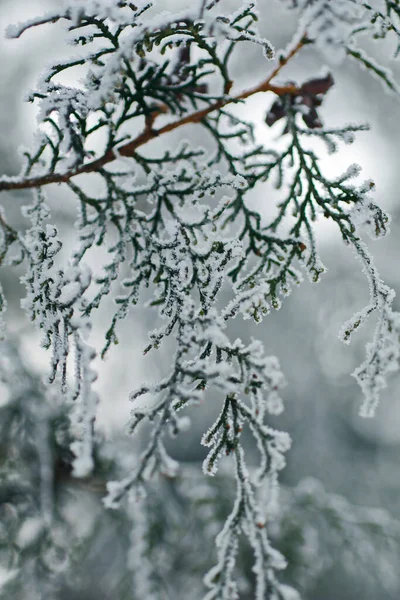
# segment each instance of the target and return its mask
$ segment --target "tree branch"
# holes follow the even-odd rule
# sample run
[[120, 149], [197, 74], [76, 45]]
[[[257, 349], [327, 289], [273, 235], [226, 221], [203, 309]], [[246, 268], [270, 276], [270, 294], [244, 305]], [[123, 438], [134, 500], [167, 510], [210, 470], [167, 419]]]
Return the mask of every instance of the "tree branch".
[[[281, 57], [278, 65], [266, 79], [258, 85], [243, 91], [237, 95], [220, 100], [203, 109], [167, 124], [157, 130], [147, 123], [143, 132], [134, 139], [119, 148], [117, 152], [110, 150], [101, 157], [65, 173], [53, 173], [43, 176], [26, 179], [11, 178], [4, 180], [0, 180], [0, 191], [18, 190], [39, 187], [50, 184], [68, 182], [71, 178], [81, 174], [90, 173], [96, 171], [105, 165], [119, 158], [119, 156], [132, 157], [137, 149], [153, 139], [186, 125], [200, 122], [211, 113], [233, 103], [239, 102], [260, 92], [271, 92], [279, 96], [290, 95], [295, 95], [299, 94], [299, 88], [293, 84], [279, 86], [271, 83], [272, 79], [276, 77], [284, 66], [307, 42], [305, 35], [293, 48], [286, 57]], [[159, 115], [165, 110], [160, 109]]]

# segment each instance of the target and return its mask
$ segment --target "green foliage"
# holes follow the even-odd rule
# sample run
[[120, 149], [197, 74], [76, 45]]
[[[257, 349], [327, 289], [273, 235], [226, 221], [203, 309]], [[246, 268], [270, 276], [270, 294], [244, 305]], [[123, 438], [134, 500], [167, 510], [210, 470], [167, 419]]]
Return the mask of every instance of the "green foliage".
[[[315, 226], [318, 219], [329, 219], [360, 260], [370, 288], [370, 302], [344, 325], [339, 336], [346, 343], [374, 312], [378, 317], [364, 363], [354, 373], [365, 397], [361, 412], [372, 417], [388, 374], [398, 369], [400, 317], [393, 309], [394, 292], [382, 282], [362, 236], [365, 231], [374, 240], [387, 234], [389, 218], [370, 198], [374, 182], [354, 183], [361, 169], [353, 164], [340, 177], [327, 177], [321, 165], [321, 155], [335, 153], [369, 125], [323, 126], [320, 108], [335, 82], [335, 63], [346, 55], [355, 59], [397, 94], [394, 78], [353, 44], [359, 33], [379, 39], [398, 34], [399, 3], [385, 0], [382, 12], [358, 0], [326, 0], [294, 0], [288, 4], [300, 11], [300, 29], [265, 80], [252, 89], [233, 93], [232, 62], [248, 41], [262, 47], [265, 60], [274, 60], [273, 44], [258, 34], [256, 2], [245, 2], [229, 15], [222, 1], [205, 2], [174, 15], [158, 12], [151, 2], [69, 0], [57, 11], [8, 29], [8, 36], [17, 38], [28, 29], [46, 24], [62, 24], [74, 57], [54, 63], [41, 77], [37, 88], [27, 98], [38, 106], [39, 126], [31, 149], [23, 151], [24, 164], [19, 176], [0, 178], [0, 191], [34, 188], [34, 202], [22, 211], [29, 224], [24, 232], [12, 228], [1, 211], [0, 264], [25, 265], [23, 307], [42, 335], [42, 346], [51, 352], [49, 375], [44, 385], [28, 373], [13, 346], [6, 346], [2, 375], [12, 394], [3, 408], [3, 506], [11, 507], [7, 581], [0, 593], [38, 598], [79, 593], [84, 577], [81, 566], [114, 526], [121, 532], [120, 561], [107, 589], [110, 597], [151, 599], [202, 594], [200, 576], [205, 570], [206, 600], [233, 600], [246, 593], [259, 600], [292, 600], [299, 597], [291, 586], [304, 589], [325, 566], [322, 556], [315, 556], [315, 537], [327, 555], [343, 542], [364, 563], [374, 559], [367, 532], [387, 534], [395, 527], [394, 541], [384, 545], [385, 562], [375, 570], [383, 582], [385, 567], [397, 551], [399, 526], [329, 496], [319, 486], [300, 487], [286, 494], [277, 510], [278, 473], [284, 466], [291, 437], [271, 426], [271, 418], [284, 410], [279, 393], [285, 382], [277, 358], [266, 356], [260, 341], [231, 340], [231, 319], [240, 317], [260, 323], [306, 276], [316, 284], [326, 270], [319, 256]], [[117, 344], [120, 325], [140, 302], [148, 308], [156, 326], [142, 352], [146, 355], [168, 343], [173, 346], [167, 375], [151, 384], [142, 384], [129, 394], [134, 407], [127, 431], [131, 434], [147, 422], [146, 438], [138, 452], [119, 440], [108, 446], [95, 426], [98, 397], [94, 388], [96, 351], [89, 343], [93, 317], [112, 297], [114, 310], [105, 328], [102, 358]], [[203, 465], [204, 476], [217, 476], [206, 484], [189, 470], [180, 480], [178, 463], [169, 456], [167, 439], [187, 429], [192, 407], [205, 399], [221, 403], [220, 414], [201, 439], [209, 451]], [[64, 186], [77, 203], [76, 243], [65, 265], [62, 250], [65, 244], [46, 203], [45, 188], [53, 182]], [[305, 45], [331, 58], [333, 72], [300, 83], [274, 84], [282, 69]], [[275, 95], [264, 121], [281, 133], [273, 148], [257, 143], [253, 119], [239, 116], [240, 105], [257, 92]], [[75, 484], [80, 502], [90, 496], [86, 532], [72, 530], [67, 515], [70, 502], [63, 493]], [[272, 183], [280, 195], [274, 214], [264, 218], [249, 202], [250, 193]], [[203, 130], [210, 146], [203, 148], [191, 141], [166, 148], [158, 140], [187, 125]], [[248, 467], [242, 441], [246, 429], [259, 447], [259, 468]], [[108, 258], [96, 274], [85, 264], [101, 248]], [[223, 454], [233, 468], [236, 486], [217, 470]], [[108, 491], [104, 504], [119, 511], [104, 517], [95, 493]], [[81, 76], [74, 86], [62, 84], [64, 73], [76, 79], [77, 68]], [[216, 537], [216, 558], [202, 552]], [[285, 576], [286, 560], [271, 540], [293, 561]], [[320, 523], [310, 525], [310, 514], [317, 510]], [[0, 293], [0, 313], [7, 304]], [[17, 578], [23, 568], [27, 580]]]

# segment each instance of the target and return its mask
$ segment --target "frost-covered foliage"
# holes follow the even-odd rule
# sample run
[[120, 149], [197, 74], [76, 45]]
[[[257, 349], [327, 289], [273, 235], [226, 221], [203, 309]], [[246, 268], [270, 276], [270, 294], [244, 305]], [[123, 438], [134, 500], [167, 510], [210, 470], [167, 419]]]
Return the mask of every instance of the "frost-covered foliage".
[[[26, 95], [38, 108], [38, 128], [31, 148], [24, 149], [21, 175], [0, 178], [0, 191], [33, 188], [33, 203], [22, 210], [28, 224], [25, 231], [17, 231], [7, 223], [6, 210], [0, 214], [2, 263], [26, 267], [24, 309], [43, 335], [42, 346], [50, 351], [50, 371], [42, 390], [23, 408], [27, 393], [18, 391], [26, 376], [11, 381], [12, 397], [5, 412], [14, 410], [22, 424], [8, 430], [8, 435], [38, 430], [38, 442], [29, 436], [20, 443], [35, 448], [38, 487], [19, 480], [28, 467], [22, 452], [5, 463], [14, 486], [27, 487], [22, 510], [19, 506], [20, 494], [5, 501], [14, 505], [17, 548], [24, 548], [24, 539], [34, 540], [32, 553], [21, 549], [27, 581], [38, 598], [57, 592], [61, 578], [43, 575], [46, 552], [63, 556], [65, 572], [75, 542], [63, 515], [55, 515], [53, 492], [60, 451], [65, 475], [96, 481], [100, 471], [105, 507], [114, 508], [129, 532], [130, 548], [125, 549], [134, 597], [145, 600], [168, 597], [175, 555], [165, 557], [166, 547], [177, 544], [167, 499], [164, 507], [154, 477], [179, 478], [179, 464], [168, 455], [165, 438], [190, 427], [191, 407], [205, 400], [222, 404], [217, 418], [200, 440], [209, 450], [203, 466], [204, 478], [219, 477], [218, 465], [224, 455], [233, 467], [236, 492], [225, 494], [232, 504], [222, 520], [213, 482], [199, 486], [208, 504], [214, 496], [214, 512], [208, 513], [205, 543], [216, 537], [216, 563], [204, 562], [206, 592], [201, 590], [188, 549], [186, 587], [210, 600], [238, 598], [242, 592], [260, 600], [292, 600], [299, 597], [291, 583], [303, 588], [309, 548], [304, 549], [304, 567], [297, 579], [285, 580], [286, 560], [269, 537], [282, 542], [288, 522], [314, 502], [325, 527], [349, 514], [352, 527], [335, 527], [349, 548], [359, 538], [362, 562], [374, 555], [364, 538], [365, 519], [386, 531], [390, 526], [326, 496], [319, 488], [298, 488], [289, 499], [278, 501], [278, 476], [291, 443], [289, 435], [272, 427], [269, 420], [284, 409], [279, 393], [285, 382], [276, 357], [266, 355], [260, 341], [231, 339], [230, 324], [235, 317], [262, 322], [305, 277], [316, 283], [326, 270], [318, 254], [314, 221], [329, 219], [362, 263], [370, 288], [370, 302], [344, 325], [339, 336], [346, 343], [374, 312], [378, 316], [365, 361], [354, 373], [365, 396], [361, 412], [372, 417], [389, 372], [398, 369], [400, 318], [392, 307], [395, 292], [382, 282], [362, 236], [364, 231], [375, 240], [387, 233], [389, 217], [372, 201], [373, 181], [356, 182], [360, 168], [352, 164], [340, 177], [330, 178], [323, 171], [314, 140], [320, 141], [329, 155], [369, 127], [350, 123], [339, 127], [323, 126], [320, 107], [335, 82], [335, 72], [298, 83], [277, 84], [276, 79], [287, 62], [305, 46], [317, 49], [334, 67], [347, 56], [356, 59], [381, 79], [392, 92], [398, 92], [392, 76], [355, 45], [359, 35], [368, 34], [375, 38], [399, 37], [399, 5], [387, 0], [376, 8], [357, 0], [293, 0], [285, 4], [299, 12], [299, 30], [275, 64], [274, 39], [264, 39], [257, 30], [257, 8], [254, 1], [237, 2], [234, 11], [221, 0], [192, 2], [178, 14], [161, 11], [148, 0], [64, 0], [58, 8], [37, 19], [8, 27], [7, 36], [17, 38], [30, 28], [50, 23], [62, 26], [73, 57], [53, 63], [42, 73], [37, 88]], [[138, 302], [145, 302], [156, 323], [143, 354], [154, 353], [164, 343], [175, 345], [167, 375], [155, 383], [132, 383], [132, 417], [127, 428], [132, 435], [146, 421], [148, 439], [139, 456], [124, 457], [125, 447], [101, 454], [101, 436], [95, 427], [97, 400], [93, 360], [112, 351], [122, 322]], [[77, 201], [77, 242], [68, 262], [62, 263], [63, 242], [46, 204], [46, 185], [61, 183]], [[241, 92], [232, 91], [231, 63], [243, 43], [261, 46], [270, 74], [260, 84]], [[274, 215], [266, 221], [248, 202], [249, 194], [270, 181], [282, 194]], [[265, 92], [274, 97], [262, 126], [238, 116], [237, 106], [253, 94]], [[164, 135], [189, 125], [203, 129], [212, 144], [212, 151], [186, 141], [169, 148], [157, 143]], [[92, 317], [111, 295], [116, 308], [106, 328], [103, 348], [93, 349], [90, 340]], [[266, 148], [255, 140], [254, 126], [275, 127], [281, 121], [281, 142]], [[255, 472], [247, 465], [241, 438], [246, 427], [257, 443], [260, 459]], [[96, 246], [107, 248], [109, 257], [99, 275], [91, 272], [85, 261]], [[251, 567], [243, 564], [243, 543], [253, 550]], [[19, 567], [11, 565], [7, 585], [19, 585], [15, 576]], [[27, 518], [33, 527], [23, 535], [18, 528]], [[75, 86], [63, 84], [63, 72], [76, 79]], [[302, 538], [315, 534], [302, 522]], [[317, 557], [308, 569], [320, 568]], [[7, 303], [1, 294], [2, 313]]]
[[[176, 477], [154, 480], [148, 489], [145, 500], [133, 497], [117, 511], [103, 511], [101, 499], [106, 490], [107, 480], [138, 458], [123, 438], [105, 444], [99, 438], [95, 450], [94, 470], [90, 478], [79, 479], [71, 477], [68, 418], [64, 403], [25, 366], [14, 344], [1, 343], [0, 380], [8, 394], [8, 402], [0, 408], [2, 441], [0, 474], [1, 501], [0, 554], [2, 558], [2, 576], [1, 598], [115, 598], [119, 600], [126, 598], [197, 598], [203, 595], [201, 575], [213, 567], [214, 552], [204, 552], [219, 529], [223, 528], [236, 493], [229, 465], [222, 464], [218, 478], [205, 479], [198, 467], [185, 465]], [[316, 480], [303, 480], [294, 490], [281, 485], [279, 504], [271, 505], [269, 489], [258, 486], [255, 496], [262, 506], [268, 501], [267, 523], [273, 543], [289, 559], [288, 568], [282, 573], [284, 590], [293, 585], [305, 595], [321, 574], [340, 564], [365, 581], [369, 588], [389, 590], [395, 597], [400, 585], [397, 566], [400, 552], [400, 524], [383, 511], [356, 507], [340, 497], [328, 494]], [[256, 583], [253, 576], [248, 542], [238, 547], [237, 572], [239, 593], [245, 597], [253, 597]]]

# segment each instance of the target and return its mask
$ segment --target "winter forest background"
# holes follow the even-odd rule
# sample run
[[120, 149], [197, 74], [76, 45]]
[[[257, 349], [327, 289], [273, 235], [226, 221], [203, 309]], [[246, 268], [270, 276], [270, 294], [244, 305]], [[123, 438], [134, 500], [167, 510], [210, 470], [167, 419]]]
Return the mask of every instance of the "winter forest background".
[[[383, 509], [400, 521], [399, 491], [400, 430], [399, 379], [396, 374], [383, 394], [375, 419], [361, 419], [358, 414], [362, 394], [351, 373], [361, 362], [374, 325], [368, 322], [347, 348], [336, 337], [342, 323], [365, 304], [369, 288], [352, 253], [344, 246], [334, 228], [323, 222], [317, 228], [322, 258], [329, 269], [317, 286], [306, 281], [260, 326], [237, 319], [232, 324], [234, 338], [256, 336], [264, 342], [267, 353], [278, 356], [288, 384], [282, 392], [286, 411], [274, 420], [278, 428], [289, 432], [293, 440], [282, 475], [282, 501], [287, 507], [286, 536], [281, 535], [281, 548], [289, 560], [288, 582], [302, 591], [305, 600], [348, 600], [359, 597], [368, 600], [396, 600], [400, 595], [400, 524], [374, 528], [375, 513], [352, 512], [352, 507], [329, 493], [345, 497], [350, 504]], [[371, 245], [382, 278], [400, 294], [399, 259], [400, 248], [399, 151], [400, 127], [398, 98], [384, 92], [380, 83], [348, 60], [335, 70], [335, 83], [320, 109], [323, 121], [328, 114], [330, 124], [368, 121], [372, 126], [371, 132], [358, 134], [355, 143], [326, 158], [328, 173], [339, 174], [352, 163], [360, 163], [366, 176], [375, 180], [379, 205], [392, 215], [391, 235]], [[74, 580], [63, 572], [64, 555], [48, 557], [49, 569], [58, 571], [57, 600], [121, 600], [129, 597], [125, 556], [129, 535], [114, 514], [101, 512], [102, 483], [86, 485], [61, 479], [60, 496], [74, 534], [83, 535], [78, 554], [81, 558], [73, 573]], [[18, 42], [0, 37], [0, 172], [12, 175], [19, 172], [18, 146], [29, 143], [35, 128], [35, 107], [22, 101], [25, 91], [33, 87], [41, 70], [55, 55], [64, 56], [70, 52], [63, 47], [56, 26], [29, 30]], [[167, 365], [169, 346], [162, 347], [155, 356], [143, 356], [147, 330], [152, 329], [151, 314], [143, 308], [135, 308], [120, 330], [120, 342], [105, 362], [95, 364], [100, 376], [96, 387], [101, 397], [97, 425], [109, 444], [129, 445], [127, 460], [132, 456], [132, 444], [140, 445], [140, 437], [133, 442], [121, 435], [131, 407], [126, 398], [136, 381], [156, 379]], [[16, 269], [2, 268], [2, 280], [8, 303], [9, 338], [22, 355], [29, 386], [47, 370], [48, 357], [39, 347], [39, 335], [22, 314], [20, 303], [22, 289]], [[198, 440], [220, 410], [206, 403], [198, 407], [191, 429], [168, 443], [171, 455], [196, 470], [206, 455]], [[296, 17], [273, 0], [259, 0], [260, 32], [278, 47], [284, 47], [296, 28]], [[181, 540], [183, 554], [166, 573], [165, 590], [176, 577], [182, 590], [190, 589], [197, 599], [186, 565], [188, 546], [203, 562], [206, 545], [189, 517], [188, 533], [193, 528], [195, 541]], [[0, 29], [52, 9], [53, 0], [0, 0]], [[235, 82], [241, 90], [262, 79], [266, 65], [257, 45], [251, 45], [235, 61]], [[285, 70], [281, 81], [301, 81], [325, 72], [324, 58], [307, 48]], [[54, 185], [49, 202], [66, 240], [75, 220], [75, 209], [61, 189]], [[397, 81], [400, 75], [399, 62], [391, 61], [391, 42], [382, 41], [378, 44], [366, 43], [368, 53], [392, 68]], [[5, 201], [9, 218], [18, 226], [21, 206], [30, 202], [30, 191], [9, 192]], [[251, 111], [262, 123], [272, 98], [259, 94], [238, 110]], [[252, 196], [252, 206], [266, 215], [277, 191], [270, 187]], [[111, 302], [96, 315], [92, 340], [100, 346], [103, 337], [102, 323], [110, 319]], [[3, 579], [8, 568], [17, 568], [17, 559], [4, 541], [4, 531], [0, 531], [2, 542], [0, 558], [4, 557]], [[188, 509], [177, 491], [167, 489], [162, 493], [176, 495], [176, 513], [168, 516], [171, 526]], [[278, 131], [263, 124], [255, 132], [261, 143], [275, 140]], [[185, 8], [185, 0], [157, 0], [158, 7]], [[10, 532], [13, 520], [7, 505], [1, 507], [4, 526]], [[41, 576], [35, 595], [25, 596], [26, 590], [5, 598], [42, 598]], [[179, 131], [158, 144], [175, 145], [185, 134]], [[92, 259], [92, 270], [99, 269], [104, 256], [100, 253]], [[194, 127], [191, 133], [203, 146], [208, 141]], [[8, 398], [5, 388], [0, 391], [0, 402], [5, 408]], [[308, 489], [314, 490], [314, 507], [306, 501]], [[26, 549], [33, 535], [28, 528], [19, 538], [27, 537]], [[168, 545], [156, 560], [167, 561]], [[163, 511], [154, 497], [154, 512]], [[347, 554], [353, 543], [359, 554]], [[291, 562], [291, 548], [299, 550]], [[148, 600], [151, 596], [138, 595], [133, 598]], [[192, 490], [201, 485], [197, 480], [192, 483]], [[254, 451], [249, 440], [248, 454]], [[216, 489], [223, 498], [226, 491]]]

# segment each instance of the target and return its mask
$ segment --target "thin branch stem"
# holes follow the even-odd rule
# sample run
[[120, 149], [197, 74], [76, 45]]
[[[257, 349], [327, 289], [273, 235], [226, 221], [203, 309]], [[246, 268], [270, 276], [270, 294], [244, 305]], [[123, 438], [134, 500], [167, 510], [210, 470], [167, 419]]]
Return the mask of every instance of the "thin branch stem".
[[[260, 92], [271, 92], [279, 96], [290, 95], [295, 95], [299, 93], [299, 89], [295, 84], [281, 85], [272, 85], [271, 80], [276, 77], [284, 66], [302, 47], [306, 42], [304, 36], [287, 56], [281, 59], [279, 64], [265, 80], [258, 85], [248, 89], [234, 96], [224, 98], [203, 109], [188, 115], [176, 121], [169, 123], [158, 129], [153, 128], [148, 122], [142, 133], [132, 140], [119, 148], [117, 152], [110, 150], [101, 157], [65, 173], [53, 173], [42, 176], [19, 180], [0, 180], [0, 192], [5, 191], [25, 189], [39, 187], [50, 184], [68, 182], [71, 178], [81, 174], [94, 172], [120, 157], [133, 157], [137, 149], [150, 141], [185, 125], [199, 123], [211, 113], [233, 103], [239, 102]], [[166, 112], [161, 106], [157, 115]], [[230, 90], [226, 89], [227, 95]]]

